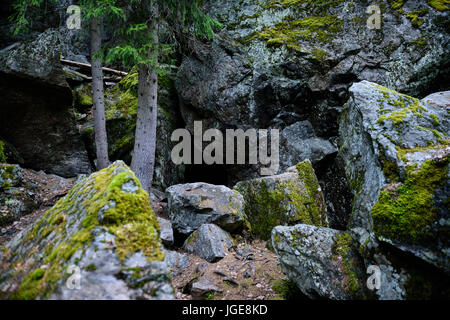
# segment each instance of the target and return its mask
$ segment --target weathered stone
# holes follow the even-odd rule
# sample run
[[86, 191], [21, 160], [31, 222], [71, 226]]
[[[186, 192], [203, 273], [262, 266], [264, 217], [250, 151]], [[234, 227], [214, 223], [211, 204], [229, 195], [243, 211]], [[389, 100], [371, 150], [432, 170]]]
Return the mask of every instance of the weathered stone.
[[174, 238], [172, 226], [171, 222], [169, 220], [159, 217], [157, 217], [160, 230], [160, 237], [163, 243], [167, 246], [171, 246], [174, 242]]
[[236, 231], [243, 227], [244, 223], [243, 198], [241, 194], [224, 186], [219, 186], [203, 183], [191, 183], [189, 184], [182, 184], [169, 187], [166, 191], [168, 195], [168, 210], [174, 229], [183, 234], [190, 234], [204, 223], [214, 223], [226, 230], [231, 232]]
[[39, 206], [40, 200], [38, 195], [36, 186], [29, 183], [25, 183], [23, 180], [23, 171], [21, 167], [17, 165], [0, 164], [0, 227], [20, 219], [23, 216], [30, 213]]
[[[116, 162], [106, 169], [96, 173], [78, 183], [69, 193], [32, 225], [17, 235], [1, 250], [0, 257], [1, 262], [0, 297], [14, 299], [170, 299], [174, 296], [160, 240], [157, 220], [150, 205], [147, 194], [140, 186], [140, 182], [123, 162]], [[131, 184], [137, 187], [130, 189]], [[79, 285], [79, 290], [73, 289]]]
[[365, 284], [365, 270], [362, 257], [358, 253], [357, 246], [348, 233], [327, 228], [320, 228], [309, 225], [297, 225], [292, 227], [282, 226], [275, 227], [272, 232], [272, 243], [284, 272], [299, 288], [304, 294], [311, 298], [344, 299], [360, 299], [368, 296]]
[[176, 275], [181, 272], [191, 264], [190, 260], [188, 256], [188, 255], [174, 251], [167, 250], [163, 250], [165, 257], [164, 261], [167, 265], [168, 267], [171, 271], [172, 275]]
[[43, 170], [65, 177], [73, 177], [81, 173], [91, 173], [91, 168], [84, 145], [75, 124], [74, 114], [71, 110], [72, 100], [71, 90], [67, 84], [59, 59], [61, 39], [58, 31], [50, 29], [39, 35], [33, 42], [21, 44], [15, 48], [0, 53], [0, 95], [6, 97], [0, 109], [0, 135], [15, 147], [24, 161], [24, 166], [38, 170]]
[[358, 227], [374, 233], [379, 240], [388, 242], [402, 250], [408, 251], [428, 262], [448, 271], [450, 267], [448, 235], [450, 222], [445, 203], [449, 188], [449, 177], [448, 162], [450, 151], [449, 140], [450, 124], [446, 108], [427, 104], [417, 99], [400, 94], [370, 82], [363, 81], [352, 86], [350, 99], [341, 122], [341, 154], [345, 162], [346, 174], [355, 196], [351, 227]]
[[322, 192], [310, 160], [299, 163], [296, 167], [291, 167], [284, 174], [239, 182], [234, 188], [244, 195], [245, 203], [244, 210], [252, 233], [264, 239], [269, 239], [272, 229], [278, 225], [291, 225], [300, 223], [321, 226], [328, 226], [328, 221], [325, 204]]
[[235, 246], [235, 242], [230, 235], [219, 227], [213, 224], [203, 224], [199, 229], [192, 233], [192, 235], [184, 242], [183, 249], [190, 253], [194, 254], [210, 262], [215, 262], [225, 257], [228, 253], [228, 249]]
[[284, 128], [280, 137], [280, 169], [285, 169], [295, 165], [298, 163], [308, 159], [314, 164], [335, 153], [339, 150], [328, 141], [324, 139], [316, 137], [312, 126], [309, 121], [301, 121]]
[[423, 102], [437, 106], [445, 108], [450, 108], [450, 91], [446, 91], [442, 92], [439, 92], [431, 94], [426, 97], [422, 99]]

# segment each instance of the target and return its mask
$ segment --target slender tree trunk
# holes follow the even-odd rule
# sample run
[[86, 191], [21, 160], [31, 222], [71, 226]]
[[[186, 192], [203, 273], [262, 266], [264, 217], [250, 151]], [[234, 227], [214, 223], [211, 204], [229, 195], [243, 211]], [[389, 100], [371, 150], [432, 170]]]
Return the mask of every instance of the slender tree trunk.
[[[137, 122], [135, 138], [134, 152], [132, 160], [131, 167], [141, 182], [142, 186], [146, 191], [150, 191], [152, 183], [155, 163], [156, 139], [158, 100], [158, 76], [155, 69], [150, 70], [148, 66], [140, 65], [138, 71], [139, 75], [138, 94], [138, 107]], [[152, 8], [155, 18], [152, 24], [153, 39], [155, 44], [158, 44], [158, 29], [157, 14], [158, 10], [156, 6]], [[150, 53], [157, 64], [158, 58], [158, 52], [155, 51]]]
[[102, 33], [102, 23], [100, 19], [93, 18], [90, 23], [90, 33], [91, 39], [90, 43], [91, 47], [92, 82], [93, 94], [94, 120], [97, 161], [97, 169], [100, 170], [105, 168], [109, 165], [108, 150], [105, 115], [104, 94], [102, 64], [100, 59], [94, 59], [94, 54], [101, 49]]

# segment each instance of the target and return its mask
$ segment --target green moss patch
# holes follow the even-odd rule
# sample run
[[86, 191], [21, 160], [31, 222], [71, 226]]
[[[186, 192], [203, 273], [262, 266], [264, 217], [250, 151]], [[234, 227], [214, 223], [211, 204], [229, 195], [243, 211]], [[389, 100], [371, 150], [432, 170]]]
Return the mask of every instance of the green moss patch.
[[355, 296], [355, 294], [362, 288], [358, 275], [357, 270], [358, 262], [356, 258], [352, 253], [355, 249], [351, 236], [347, 233], [342, 233], [336, 237], [335, 244], [333, 248], [333, 259], [337, 262], [344, 277], [341, 282], [345, 292], [351, 296]]
[[6, 163], [7, 159], [6, 155], [5, 154], [5, 146], [4, 142], [0, 140], [0, 163]]
[[444, 161], [439, 162], [431, 160], [424, 162], [420, 169], [410, 165], [407, 169], [405, 182], [400, 184], [390, 185], [380, 192], [378, 199], [372, 210], [372, 215], [375, 234], [389, 239], [396, 240], [412, 244], [430, 241], [433, 237], [431, 230], [431, 226], [437, 216], [437, 212], [433, 205], [434, 201], [434, 196], [436, 189], [441, 188], [446, 178], [448, 170], [448, 156]]
[[[299, 223], [320, 226], [327, 226], [326, 222], [325, 209], [323, 205], [323, 199], [318, 181], [310, 162], [304, 162], [297, 165], [299, 183], [293, 180], [277, 183], [270, 185], [263, 179], [250, 181], [242, 183], [237, 186], [237, 190], [243, 194], [245, 201], [244, 210], [250, 230], [253, 236], [266, 240], [270, 239], [272, 229], [276, 226], [281, 225], [290, 225]], [[305, 185], [305, 190], [299, 190], [301, 184]]]
[[[20, 262], [16, 262], [15, 267], [19, 273], [26, 272], [17, 291], [10, 297], [14, 299], [34, 299], [38, 297], [48, 297], [58, 285], [59, 281], [65, 277], [65, 270], [69, 261], [76, 253], [84, 250], [94, 239], [94, 228], [101, 228], [115, 236], [115, 253], [122, 262], [136, 252], [141, 252], [150, 261], [162, 261], [164, 257], [159, 236], [159, 228], [156, 217], [150, 205], [148, 195], [142, 188], [139, 181], [132, 172], [120, 161], [107, 168], [92, 175], [75, 186], [72, 190], [41, 218], [29, 232], [25, 234], [23, 246], [27, 247], [32, 243], [34, 249], [26, 253], [21, 259], [35, 261], [37, 251], [44, 254], [33, 263], [31, 268], [22, 267]], [[79, 223], [80, 230], [70, 235], [68, 233], [74, 223]]]

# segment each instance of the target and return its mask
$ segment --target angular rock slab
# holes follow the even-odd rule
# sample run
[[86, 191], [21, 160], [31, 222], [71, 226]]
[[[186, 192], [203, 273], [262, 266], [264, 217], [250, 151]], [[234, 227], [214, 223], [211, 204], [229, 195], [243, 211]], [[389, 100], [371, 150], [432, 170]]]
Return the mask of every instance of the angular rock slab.
[[351, 237], [345, 232], [335, 230], [327, 228], [321, 228], [309, 225], [296, 225], [291, 227], [283, 226], [275, 227], [272, 232], [272, 243], [284, 272], [299, 288], [304, 294], [313, 299], [318, 298], [324, 298], [336, 300], [362, 298], [366, 297], [364, 264]]
[[[348, 102], [340, 123], [341, 144], [340, 155], [345, 163], [346, 175], [355, 197], [353, 212], [350, 223], [351, 228], [357, 229], [361, 239], [370, 239], [369, 233], [374, 233], [377, 239], [391, 244], [400, 249], [411, 253], [423, 260], [449, 273], [450, 269], [450, 241], [448, 237], [450, 230], [450, 220], [447, 201], [450, 188], [449, 172], [450, 138], [450, 121], [447, 108], [427, 103], [370, 82], [363, 81], [355, 84], [350, 88], [351, 97]], [[361, 230], [365, 230], [367, 235], [362, 235]]]
[[284, 169], [288, 168], [308, 159], [314, 164], [322, 160], [326, 157], [337, 152], [337, 148], [329, 141], [316, 136], [312, 124], [308, 121], [299, 121], [283, 129], [281, 133], [280, 148], [280, 167]]
[[166, 219], [159, 217], [157, 217], [158, 222], [160, 229], [160, 237], [164, 245], [169, 246], [173, 245], [174, 241], [174, 237], [173, 232], [172, 225], [170, 221]]
[[6, 299], [172, 299], [174, 295], [160, 240], [157, 220], [148, 200], [148, 194], [141, 188], [140, 183], [131, 170], [122, 161], [117, 161], [109, 167], [82, 180], [63, 198], [32, 225], [13, 238], [0, 252], [0, 267], [2, 276], [0, 280], [0, 298]]
[[233, 232], [244, 226], [244, 213], [243, 209], [244, 201], [242, 195], [224, 186], [214, 185], [203, 183], [188, 183], [171, 186], [165, 190], [168, 195], [168, 211], [174, 229], [183, 234], [187, 235], [199, 228], [202, 224], [209, 223], [213, 223], [228, 231]]
[[264, 239], [269, 239], [273, 227], [280, 225], [292, 225], [300, 223], [322, 226], [328, 226], [328, 218], [326, 214], [326, 208], [322, 191], [310, 161], [307, 160], [300, 163], [295, 167], [288, 168], [283, 174], [255, 179], [239, 182], [234, 188], [244, 196], [245, 202], [245, 213], [252, 233]]
[[213, 224], [203, 224], [200, 228], [193, 233], [185, 242], [183, 246], [183, 249], [188, 252], [196, 255], [210, 262], [215, 262], [225, 257], [228, 253], [228, 249], [235, 246], [235, 242], [230, 235], [219, 227]]

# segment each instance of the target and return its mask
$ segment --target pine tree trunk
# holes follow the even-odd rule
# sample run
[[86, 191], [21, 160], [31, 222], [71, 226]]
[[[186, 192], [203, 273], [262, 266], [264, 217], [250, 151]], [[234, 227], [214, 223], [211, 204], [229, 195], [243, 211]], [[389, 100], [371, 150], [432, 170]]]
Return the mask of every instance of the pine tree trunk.
[[94, 115], [95, 138], [97, 161], [97, 169], [100, 170], [105, 168], [109, 165], [108, 150], [105, 115], [104, 94], [102, 64], [100, 59], [94, 59], [94, 54], [101, 49], [102, 33], [102, 25], [101, 20], [93, 18], [90, 23], [90, 33], [91, 39], [90, 43], [91, 47], [92, 82]]
[[[139, 75], [138, 94], [138, 107], [137, 122], [135, 138], [134, 152], [132, 160], [131, 168], [140, 180], [143, 188], [149, 192], [152, 184], [155, 162], [156, 140], [158, 101], [158, 76], [156, 70], [150, 70], [148, 66], [140, 65], [138, 71]], [[156, 19], [152, 26], [153, 30], [153, 38], [156, 44], [158, 43], [158, 24]], [[151, 53], [157, 64], [158, 55], [157, 51]], [[157, 13], [157, 8], [153, 8]]]

